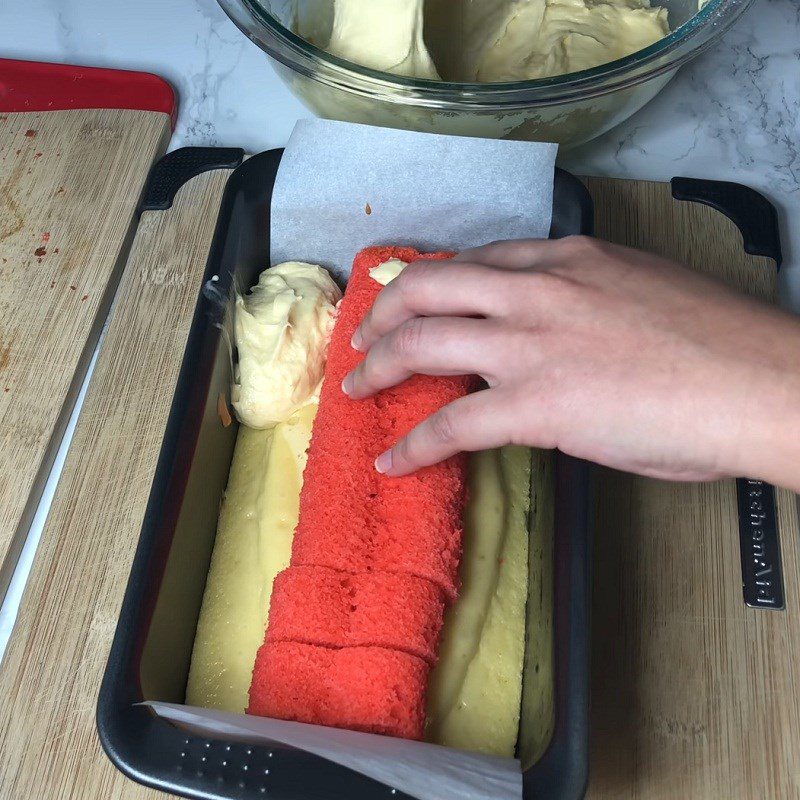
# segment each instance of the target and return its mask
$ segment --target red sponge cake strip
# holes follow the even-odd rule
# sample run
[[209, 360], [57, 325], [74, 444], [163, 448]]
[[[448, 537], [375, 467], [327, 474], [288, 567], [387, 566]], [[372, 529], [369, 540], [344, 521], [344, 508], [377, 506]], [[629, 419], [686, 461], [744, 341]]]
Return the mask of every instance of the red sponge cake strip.
[[259, 649], [253, 675], [248, 713], [257, 715], [344, 728], [411, 739], [423, 738], [425, 710], [424, 700], [429, 668], [425, 661], [409, 654], [375, 647], [358, 647], [335, 649], [295, 642], [268, 642]]
[[[341, 392], [341, 381], [364, 357], [350, 347], [350, 338], [383, 287], [368, 275], [370, 269], [393, 257], [409, 262], [423, 257], [417, 251], [406, 248], [369, 248], [357, 256], [332, 336], [318, 412], [314, 426], [300, 502], [300, 518], [293, 543], [292, 564], [323, 566], [353, 573], [384, 571], [418, 576], [436, 582], [451, 599], [457, 595], [457, 573], [461, 550], [462, 516], [465, 499], [465, 457], [460, 455], [404, 478], [392, 478], [378, 474], [374, 468], [374, 458], [437, 409], [467, 393], [473, 381], [469, 378], [417, 376], [368, 400], [353, 401]], [[424, 257], [441, 260], [447, 253]]]
[[[416, 376], [367, 400], [353, 401], [341, 392], [342, 380], [364, 357], [349, 346], [353, 333], [382, 290], [368, 270], [393, 257], [410, 263], [422, 256], [408, 248], [370, 248], [357, 256], [333, 333], [305, 472], [290, 567], [275, 580], [266, 642], [259, 651], [251, 683], [249, 713], [416, 739], [423, 736], [425, 695], [430, 664], [435, 661], [446, 599], [456, 598], [465, 496], [466, 457], [458, 456], [404, 478], [382, 476], [374, 469], [374, 458], [428, 416], [471, 389], [471, 378]], [[446, 253], [425, 257], [442, 260]]]
[[436, 657], [444, 610], [444, 597], [438, 586], [426, 580], [412, 576], [380, 572], [350, 574], [324, 567], [293, 567], [279, 574], [274, 581], [269, 618], [267, 642], [290, 641], [333, 647], [375, 646], [403, 651], [433, 663]]

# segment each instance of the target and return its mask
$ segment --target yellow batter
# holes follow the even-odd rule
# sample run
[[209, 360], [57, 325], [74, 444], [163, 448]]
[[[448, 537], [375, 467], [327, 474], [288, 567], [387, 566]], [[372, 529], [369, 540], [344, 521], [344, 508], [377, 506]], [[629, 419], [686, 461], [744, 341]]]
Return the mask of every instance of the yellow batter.
[[[528, 596], [528, 518], [532, 451], [526, 448], [511, 446], [471, 455], [469, 470], [470, 499], [465, 510], [465, 533], [461, 596], [446, 616], [439, 661], [429, 683], [428, 740], [463, 749], [513, 756], [518, 736], [526, 635], [526, 604]], [[238, 712], [245, 711], [256, 652], [263, 640], [274, 578], [289, 562], [308, 445], [317, 404], [311, 397], [285, 421], [263, 431], [240, 426], [196, 633], [186, 697], [187, 704]], [[286, 294], [283, 275], [268, 276], [266, 271], [258, 285], [276, 287], [278, 302], [264, 294], [259, 300], [266, 312], [258, 326], [249, 317], [250, 332], [262, 330], [261, 338], [254, 341], [262, 351], [277, 352], [286, 315], [275, 312], [283, 292], [291, 309], [305, 296], [296, 285]], [[406, 263], [392, 260], [370, 272], [383, 286], [397, 276]], [[332, 295], [324, 302], [319, 295], [307, 307], [311, 330], [327, 330], [313, 322], [320, 310], [325, 320]], [[240, 328], [236, 329], [241, 358], [254, 356]], [[303, 280], [316, 268], [300, 264]], [[312, 381], [304, 381], [304, 394], [312, 390]], [[323, 364], [327, 341], [319, 345]], [[297, 381], [286, 381], [285, 387], [297, 386]], [[272, 409], [261, 408], [267, 418]]]
[[220, 512], [219, 523], [196, 634], [185, 701], [191, 705], [243, 713], [248, 703], [248, 692], [257, 649], [263, 643], [273, 582], [276, 574], [288, 566], [293, 536], [299, 513], [299, 497], [309, 441], [317, 404], [313, 403], [302, 407], [285, 422], [267, 431], [240, 427], [225, 496]]
[[[326, 50], [337, 56], [377, 70], [414, 77], [439, 78], [430, 56], [423, 42], [423, 3], [391, 0], [337, 0], [334, 7], [333, 27]], [[376, 37], [376, 33], [393, 30], [396, 35]]]
[[341, 292], [327, 271], [320, 266], [301, 262], [285, 262], [265, 270], [260, 274], [258, 283], [245, 295], [237, 295], [234, 322], [235, 338], [239, 356], [232, 385], [232, 400], [238, 419], [250, 427], [264, 429], [285, 421], [305, 403], [317, 400], [331, 333], [335, 320], [336, 305], [341, 298]]
[[[518, 734], [525, 639], [525, 612], [528, 589], [528, 516], [531, 454], [527, 448], [511, 446], [471, 455], [469, 470], [470, 501], [465, 511], [465, 533], [461, 596], [446, 616], [439, 661], [429, 682], [428, 739], [439, 744], [512, 757]], [[273, 580], [288, 564], [309, 440], [316, 404], [301, 408], [290, 420], [269, 431], [240, 427], [198, 625], [186, 695], [187, 704], [241, 713], [245, 710], [256, 651], [263, 641]]]
[[[456, 80], [485, 83], [545, 78], [588, 69], [625, 57], [654, 43], [669, 33], [667, 10], [651, 5], [650, 0], [482, 0], [468, 1], [460, 3], [460, 34], [439, 54], [440, 40], [432, 38], [443, 76]], [[452, 13], [452, 1], [432, 0], [439, 14]]]
[[358, 64], [394, 74], [420, 78], [487, 83], [544, 78], [592, 68], [642, 50], [670, 33], [666, 9], [651, 6], [649, 0], [333, 0], [332, 28], [329, 37], [320, 42], [321, 32], [307, 33], [330, 52]]
[[509, 446], [501, 449], [473, 454], [470, 459], [469, 478], [470, 499], [465, 512], [464, 552], [461, 567], [462, 589], [457, 603], [447, 612], [438, 662], [429, 682], [427, 739], [443, 745], [505, 756], [513, 756], [518, 736], [525, 642], [526, 606], [528, 591], [528, 516], [531, 468], [531, 452], [528, 448]]
[[379, 283], [383, 286], [385, 286], [397, 277], [408, 264], [400, 259], [392, 258], [370, 269], [369, 273], [371, 278]]

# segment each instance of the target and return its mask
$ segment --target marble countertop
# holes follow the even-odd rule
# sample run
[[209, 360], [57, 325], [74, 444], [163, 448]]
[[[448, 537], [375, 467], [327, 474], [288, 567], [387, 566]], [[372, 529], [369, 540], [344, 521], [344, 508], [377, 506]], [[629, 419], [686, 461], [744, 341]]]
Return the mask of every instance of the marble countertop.
[[[717, 45], [690, 64], [641, 112], [605, 136], [563, 155], [560, 163], [577, 173], [660, 180], [678, 175], [740, 181], [762, 191], [779, 209], [784, 255], [781, 285], [783, 302], [800, 311], [800, 6], [796, 0], [756, 0], [754, 6]], [[212, 0], [0, 0], [0, 56], [146, 70], [165, 76], [178, 90], [181, 110], [171, 148], [188, 145], [241, 146], [251, 153], [285, 144], [296, 120], [310, 114], [279, 81], [266, 56], [237, 30]], [[6, 601], [0, 609], [0, 653], [2, 657], [79, 408], [78, 403]]]

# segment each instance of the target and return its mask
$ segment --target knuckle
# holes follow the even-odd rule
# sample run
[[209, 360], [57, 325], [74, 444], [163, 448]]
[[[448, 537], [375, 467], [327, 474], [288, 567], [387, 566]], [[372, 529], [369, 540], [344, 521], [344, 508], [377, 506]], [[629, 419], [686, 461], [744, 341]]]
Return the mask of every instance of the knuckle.
[[372, 327], [373, 321], [373, 305], [366, 313], [359, 324], [357, 331], [359, 331], [363, 334], [370, 331]]
[[495, 287], [504, 285], [508, 286], [511, 283], [508, 279], [513, 271], [495, 268], [481, 264], [469, 265], [463, 271], [461, 278], [461, 283], [468, 283], [471, 290], [477, 294], [483, 295]]
[[561, 296], [567, 282], [561, 276], [558, 271], [552, 270], [539, 270], [528, 273], [522, 277], [525, 281], [528, 290], [527, 297], [536, 301], [552, 302]]
[[[536, 325], [524, 324], [513, 326], [502, 333], [507, 342], [502, 355], [496, 359], [500, 364], [509, 363], [516, 364], [521, 357], [525, 359], [526, 365], [534, 362], [540, 365], [542, 358], [542, 333]], [[501, 374], [507, 372], [501, 368]]]
[[357, 384], [370, 386], [374, 384], [379, 377], [379, 371], [376, 365], [376, 360], [372, 350], [356, 369], [355, 376]]
[[410, 443], [408, 435], [397, 442], [393, 449], [394, 453], [394, 457], [403, 463], [407, 463], [412, 460], [411, 444]]
[[405, 360], [411, 358], [419, 351], [423, 336], [424, 322], [423, 318], [415, 318], [404, 323], [398, 328], [393, 340], [393, 347], [396, 355]]
[[526, 238], [507, 241], [502, 244], [503, 251], [509, 254], [518, 264], [530, 263], [534, 261], [543, 243], [541, 239]]
[[409, 264], [392, 283], [396, 283], [400, 295], [407, 304], [413, 307], [414, 302], [419, 296], [430, 274], [430, 266], [425, 262], [420, 261]]
[[449, 445], [455, 443], [457, 439], [457, 433], [455, 421], [452, 412], [444, 408], [429, 418], [431, 436], [438, 442], [442, 444]]
[[593, 237], [582, 234], [565, 237], [560, 240], [562, 248], [566, 250], [578, 253], [594, 252], [599, 249], [599, 241]]
[[557, 244], [559, 254], [567, 262], [563, 266], [571, 268], [579, 268], [589, 262], [597, 260], [604, 251], [603, 243], [593, 237], [585, 235], [572, 235], [559, 240]]

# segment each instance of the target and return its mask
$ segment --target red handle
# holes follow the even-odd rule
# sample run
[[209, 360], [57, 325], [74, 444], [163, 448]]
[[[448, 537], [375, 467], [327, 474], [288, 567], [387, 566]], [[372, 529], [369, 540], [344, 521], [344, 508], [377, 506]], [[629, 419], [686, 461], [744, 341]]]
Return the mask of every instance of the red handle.
[[154, 111], [169, 114], [173, 130], [177, 116], [177, 101], [175, 91], [167, 81], [151, 73], [7, 59], [0, 59], [0, 112], [45, 111], [109, 108]]

